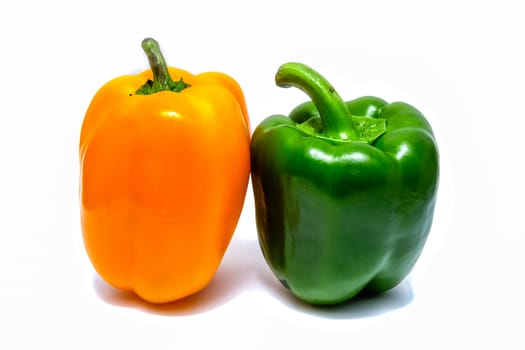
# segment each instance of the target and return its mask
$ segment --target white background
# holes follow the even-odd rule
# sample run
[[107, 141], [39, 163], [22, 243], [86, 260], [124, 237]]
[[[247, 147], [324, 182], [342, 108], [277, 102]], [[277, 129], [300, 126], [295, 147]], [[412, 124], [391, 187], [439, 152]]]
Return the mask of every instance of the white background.
[[[516, 1], [277, 1], [103, 1], [80, 2], [40, 1], [1, 2], [0, 9], [0, 271], [0, 349], [68, 348], [73, 349], [195, 349], [212, 347], [238, 349], [301, 348], [452, 348], [524, 348], [524, 249], [523, 116], [525, 68], [523, 7]], [[301, 61], [323, 73], [346, 100], [366, 94], [376, 94], [390, 101], [403, 100], [421, 109], [430, 119], [438, 137], [442, 159], [442, 179], [434, 227], [422, 257], [411, 276], [397, 288], [379, 298], [355, 301], [336, 308], [318, 309], [298, 303], [273, 279], [257, 246], [251, 186], [236, 233], [213, 282], [201, 293], [180, 302], [155, 307], [109, 287], [96, 276], [84, 252], [78, 220], [78, 137], [83, 115], [96, 90], [109, 79], [148, 68], [140, 43], [145, 36], [157, 38], [169, 64], [196, 73], [212, 70], [226, 72], [237, 80], [245, 92], [253, 128], [268, 114], [285, 114], [307, 97], [298, 90], [276, 88], [273, 78], [279, 65], [288, 61]]]

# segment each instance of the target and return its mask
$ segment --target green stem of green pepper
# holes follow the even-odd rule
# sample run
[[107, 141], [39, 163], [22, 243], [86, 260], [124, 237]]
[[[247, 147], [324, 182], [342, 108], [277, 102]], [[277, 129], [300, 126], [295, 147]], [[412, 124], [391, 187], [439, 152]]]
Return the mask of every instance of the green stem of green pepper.
[[359, 139], [348, 112], [345, 103], [329, 82], [317, 72], [309, 67], [300, 63], [291, 62], [284, 64], [279, 68], [275, 78], [276, 84], [281, 87], [295, 87], [300, 89], [308, 95], [318, 110], [323, 124], [323, 135], [329, 138], [345, 141], [356, 141]]
[[158, 42], [151, 38], [145, 38], [142, 43], [142, 47], [147, 56], [153, 75], [153, 80], [149, 80], [135, 92], [136, 94], [147, 95], [162, 91], [166, 91], [179, 92], [190, 86], [183, 81], [182, 78], [178, 81], [173, 81], [169, 73], [167, 64], [162, 54]]

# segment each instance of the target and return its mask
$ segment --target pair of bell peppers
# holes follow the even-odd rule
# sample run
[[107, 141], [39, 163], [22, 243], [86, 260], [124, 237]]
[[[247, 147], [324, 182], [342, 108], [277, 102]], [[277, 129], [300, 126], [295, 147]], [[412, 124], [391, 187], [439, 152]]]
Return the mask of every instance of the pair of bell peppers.
[[298, 87], [312, 99], [294, 109], [289, 116], [275, 115], [261, 121], [251, 137], [247, 108], [241, 88], [231, 77], [221, 73], [193, 74], [167, 66], [156, 42], [147, 38], [142, 44], [152, 68], [138, 75], [118, 77], [104, 85], [94, 97], [85, 115], [80, 136], [80, 168], [81, 224], [86, 251], [95, 269], [105, 281], [117, 288], [132, 291], [145, 300], [155, 303], [174, 301], [198, 292], [211, 282], [227, 248], [239, 219], [251, 173], [259, 244], [266, 261], [277, 278], [299, 299], [312, 304], [338, 304], [364, 292], [379, 293], [391, 289], [403, 280], [411, 270], [422, 250], [431, 227], [438, 186], [439, 170], [438, 148], [430, 125], [423, 115], [412, 106], [399, 102], [390, 104], [377, 97], [362, 97], [345, 103], [327, 80], [309, 67], [299, 63], [288, 63], [280, 66], [275, 81], [281, 87]]

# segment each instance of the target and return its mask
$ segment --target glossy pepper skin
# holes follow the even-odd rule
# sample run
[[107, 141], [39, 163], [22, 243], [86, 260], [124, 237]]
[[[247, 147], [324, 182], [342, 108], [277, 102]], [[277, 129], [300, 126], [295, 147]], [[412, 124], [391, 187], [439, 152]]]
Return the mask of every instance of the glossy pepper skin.
[[142, 44], [153, 68], [137, 75], [122, 76], [107, 83], [96, 93], [85, 115], [80, 136], [80, 173], [81, 223], [85, 247], [92, 263], [99, 275], [112, 286], [134, 292], [143, 299], [156, 304], [177, 300], [197, 292], [205, 287], [214, 275], [232, 236], [242, 209], [249, 176], [249, 121], [243, 94], [238, 84], [230, 77], [221, 73], [207, 73], [193, 75], [183, 70], [167, 67], [156, 42], [147, 38]]
[[282, 87], [296, 86], [308, 94], [312, 101], [304, 103], [292, 111], [290, 116], [274, 115], [263, 120], [253, 133], [251, 144], [251, 168], [259, 242], [264, 256], [276, 277], [299, 299], [312, 304], [335, 304], [347, 301], [361, 292], [378, 293], [391, 289], [403, 280], [412, 269], [423, 248], [431, 227], [438, 188], [439, 168], [438, 148], [430, 124], [420, 112], [408, 104], [399, 102], [389, 104], [380, 98], [368, 96], [345, 102], [325, 79], [309, 67], [298, 63], [287, 63], [280, 67], [275, 82]]

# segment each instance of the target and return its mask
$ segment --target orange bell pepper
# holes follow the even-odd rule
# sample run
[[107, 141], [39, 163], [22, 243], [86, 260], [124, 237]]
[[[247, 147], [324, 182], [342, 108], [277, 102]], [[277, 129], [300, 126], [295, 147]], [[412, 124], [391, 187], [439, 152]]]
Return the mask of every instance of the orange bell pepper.
[[[174, 301], [197, 292], [211, 282], [234, 232], [243, 206], [250, 170], [249, 148], [250, 136], [249, 120], [243, 93], [237, 83], [228, 75], [213, 72], [193, 75], [183, 70], [167, 67], [157, 43], [152, 39], [146, 39], [142, 45], [150, 61], [151, 69], [137, 75], [119, 77], [106, 83], [95, 95], [86, 112], [80, 134], [80, 182], [81, 224], [86, 251], [97, 273], [112, 286], [134, 292], [143, 299], [155, 303]], [[181, 79], [174, 82], [171, 77]]]

